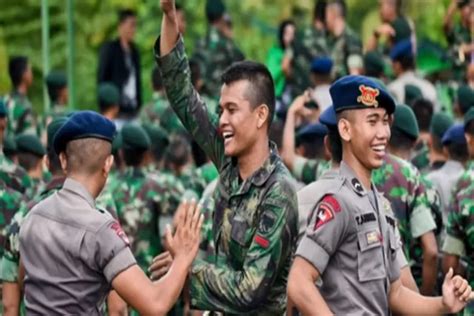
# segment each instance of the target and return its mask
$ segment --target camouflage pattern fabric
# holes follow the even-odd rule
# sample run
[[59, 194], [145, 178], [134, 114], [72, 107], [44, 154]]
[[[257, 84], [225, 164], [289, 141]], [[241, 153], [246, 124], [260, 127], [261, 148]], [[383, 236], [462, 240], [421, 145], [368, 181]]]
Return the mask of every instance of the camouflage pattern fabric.
[[17, 165], [10, 160], [0, 150], [0, 180], [5, 181], [6, 186], [15, 190], [21, 193], [26, 193], [27, 189], [31, 187], [32, 183], [31, 179], [25, 170], [21, 166]]
[[[162, 59], [157, 53], [156, 58], [162, 73], [167, 95], [173, 108], [187, 129], [219, 170], [220, 180], [213, 195], [214, 207], [212, 234], [215, 243], [216, 261], [212, 264], [197, 260], [193, 266], [189, 282], [191, 307], [196, 309], [218, 311], [231, 314], [244, 313], [251, 315], [270, 315], [283, 314], [286, 307], [286, 284], [293, 253], [296, 245], [297, 231], [297, 212], [296, 193], [290, 182], [290, 175], [277, 153], [276, 146], [272, 143], [270, 156], [258, 170], [248, 179], [240, 182], [238, 167], [232, 158], [224, 156], [224, 141], [217, 128], [217, 118], [207, 108], [192, 86], [189, 67], [181, 38], [174, 49]], [[155, 53], [159, 51], [159, 39], [155, 45]]]
[[7, 225], [9, 225], [13, 218], [15, 214], [18, 210], [23, 200], [22, 195], [18, 192], [12, 189], [8, 188], [4, 182], [0, 180], [0, 255], [3, 256], [5, 251], [4, 250], [7, 234]]
[[427, 145], [424, 142], [417, 145], [414, 152], [413, 157], [411, 160], [411, 162], [416, 168], [422, 172], [429, 168], [430, 161], [428, 156], [429, 150]]
[[319, 179], [325, 172], [331, 169], [331, 161], [324, 160], [320, 159], [309, 159], [301, 157], [297, 157], [294, 161], [292, 171], [291, 169], [292, 174], [296, 180], [305, 183], [303, 184], [308, 184]]
[[8, 119], [7, 132], [16, 135], [22, 133], [28, 133], [39, 134], [37, 128], [38, 128], [37, 124], [36, 117], [33, 111], [32, 105], [27, 96], [21, 94], [17, 92], [12, 92], [4, 97], [4, 101], [6, 105], [8, 114]]
[[360, 58], [360, 62], [362, 63], [362, 44], [360, 39], [358, 35], [350, 28], [346, 25], [345, 29], [341, 35], [337, 37], [330, 35], [327, 38], [328, 45], [331, 59], [333, 60], [334, 65], [332, 71], [333, 75], [337, 78], [344, 76], [349, 74], [349, 67], [350, 59], [355, 57]]
[[151, 101], [143, 106], [141, 110], [140, 109], [139, 119], [142, 124], [147, 123], [156, 124], [161, 125], [163, 113], [169, 106], [166, 96], [158, 92], [154, 92]]

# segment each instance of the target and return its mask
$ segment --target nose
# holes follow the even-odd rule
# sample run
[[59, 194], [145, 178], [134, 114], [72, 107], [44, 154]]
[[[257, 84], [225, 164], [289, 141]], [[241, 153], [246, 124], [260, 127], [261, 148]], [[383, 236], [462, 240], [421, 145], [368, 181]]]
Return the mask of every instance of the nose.
[[391, 135], [390, 125], [386, 124], [377, 124], [376, 137], [377, 138], [381, 140], [389, 140]]
[[219, 126], [221, 129], [227, 125], [228, 125], [228, 115], [227, 115], [225, 110], [222, 110], [222, 111], [219, 118]]

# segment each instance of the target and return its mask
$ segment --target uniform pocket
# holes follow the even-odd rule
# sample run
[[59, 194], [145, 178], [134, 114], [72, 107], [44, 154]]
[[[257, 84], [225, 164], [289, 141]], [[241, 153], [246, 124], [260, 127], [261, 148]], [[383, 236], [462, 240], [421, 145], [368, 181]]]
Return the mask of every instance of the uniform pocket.
[[358, 261], [358, 277], [360, 282], [364, 282], [386, 278], [386, 270], [384, 264], [383, 250], [381, 236], [378, 229], [372, 229], [370, 230], [365, 230], [358, 233], [358, 239], [359, 249], [357, 257]]
[[232, 221], [231, 235], [231, 239], [229, 245], [229, 249], [232, 259], [233, 257], [232, 264], [235, 269], [241, 269], [242, 265], [250, 244], [251, 238], [251, 230], [249, 225], [246, 219], [239, 215], [235, 215]]

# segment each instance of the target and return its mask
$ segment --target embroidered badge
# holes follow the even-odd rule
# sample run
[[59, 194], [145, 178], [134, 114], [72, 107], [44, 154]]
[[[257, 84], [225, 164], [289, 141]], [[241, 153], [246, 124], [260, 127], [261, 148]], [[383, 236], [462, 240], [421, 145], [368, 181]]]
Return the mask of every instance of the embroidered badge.
[[123, 230], [122, 229], [119, 223], [116, 222], [112, 224], [111, 227], [122, 240], [128, 245], [130, 244], [130, 242], [127, 236]]
[[361, 95], [357, 97], [357, 102], [361, 103], [367, 106], [376, 107], [378, 107], [378, 102], [376, 98], [380, 93], [379, 89], [374, 88], [363, 85], [360, 85], [359, 88]]
[[370, 232], [366, 233], [367, 243], [369, 245], [380, 241], [380, 238], [377, 232], [375, 231]]
[[262, 247], [263, 248], [268, 248], [269, 244], [269, 240], [259, 235], [256, 235], [254, 239], [256, 243]]
[[327, 195], [320, 202], [317, 210], [315, 224], [313, 229], [315, 230], [322, 226], [333, 219], [336, 213], [340, 213], [341, 209], [339, 202], [331, 195]]

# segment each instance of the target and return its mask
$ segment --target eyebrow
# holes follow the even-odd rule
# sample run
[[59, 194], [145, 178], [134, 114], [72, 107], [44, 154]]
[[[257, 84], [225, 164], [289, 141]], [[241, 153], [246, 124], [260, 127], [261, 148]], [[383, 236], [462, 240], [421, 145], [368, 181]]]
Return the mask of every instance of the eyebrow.
[[227, 108], [232, 106], [236, 106], [238, 105], [234, 102], [227, 102], [223, 104], [221, 103], [219, 103], [219, 107], [222, 108]]

